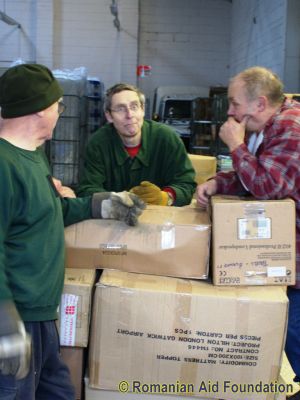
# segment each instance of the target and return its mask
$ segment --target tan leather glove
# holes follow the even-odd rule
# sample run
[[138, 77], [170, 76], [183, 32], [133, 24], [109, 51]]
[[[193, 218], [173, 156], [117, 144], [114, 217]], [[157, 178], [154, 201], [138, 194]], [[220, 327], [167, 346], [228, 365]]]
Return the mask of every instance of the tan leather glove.
[[159, 187], [152, 183], [148, 181], [142, 181], [140, 185], [138, 186], [133, 187], [129, 192], [133, 193], [141, 198], [145, 203], [154, 205], [158, 205], [167, 206], [168, 204], [169, 197], [167, 192], [161, 190]]

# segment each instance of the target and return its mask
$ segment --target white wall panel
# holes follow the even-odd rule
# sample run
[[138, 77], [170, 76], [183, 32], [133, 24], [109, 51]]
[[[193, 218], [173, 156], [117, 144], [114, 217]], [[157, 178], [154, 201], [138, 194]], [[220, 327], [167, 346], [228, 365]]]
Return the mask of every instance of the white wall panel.
[[37, 13], [35, 0], [14, 0], [6, 1], [2, 0], [0, 3], [0, 10], [16, 21], [21, 24], [21, 29], [14, 25], [9, 25], [2, 21], [0, 21], [0, 66], [7, 67], [14, 61], [18, 59], [22, 59], [26, 61], [36, 61], [36, 31], [37, 27], [36, 14]]
[[[89, 75], [99, 77], [107, 87], [118, 81], [125, 81], [139, 84], [146, 94], [152, 94], [155, 88], [162, 85], [185, 85], [202, 86], [227, 85], [229, 77], [250, 65], [259, 64], [269, 67], [276, 71], [284, 81], [288, 91], [300, 91], [300, 11], [299, 0], [206, 0], [117, 0], [121, 29], [119, 33], [113, 24], [114, 17], [110, 11], [111, 0], [0, 0], [0, 9], [21, 24], [21, 30], [0, 20], [0, 67], [9, 66], [10, 62], [20, 58], [28, 62], [41, 62], [52, 68], [66, 68], [71, 69], [85, 66]], [[152, 74], [145, 78], [136, 79], [136, 68], [138, 64], [152, 65]]]
[[273, 69], [282, 79], [284, 74], [285, 41], [286, 19], [286, 0], [233, 0], [232, 5], [231, 47], [230, 58], [230, 74], [233, 75], [245, 68], [255, 65], [260, 65]]
[[[137, 42], [138, 16], [138, 0], [123, 0], [118, 2], [118, 7], [121, 30], [117, 30], [113, 23], [114, 18], [110, 10], [111, 0], [87, 0], [83, 2], [79, 0], [54, 0], [54, 67], [72, 69], [81, 66], [85, 66], [89, 75], [97, 76], [104, 82], [107, 87], [119, 81], [128, 81], [136, 84]], [[125, 64], [131, 68], [122, 68]]]
[[294, 92], [300, 93], [300, 0], [288, 0], [287, 18], [286, 35], [286, 44], [285, 63], [284, 78], [285, 88], [287, 92], [296, 93]]
[[152, 75], [139, 79], [139, 85], [150, 98], [153, 94], [153, 90], [159, 86], [204, 86], [227, 85], [230, 42], [231, 8], [231, 3], [225, 0], [141, 0], [140, 29], [139, 56], [139, 64], [152, 66]]

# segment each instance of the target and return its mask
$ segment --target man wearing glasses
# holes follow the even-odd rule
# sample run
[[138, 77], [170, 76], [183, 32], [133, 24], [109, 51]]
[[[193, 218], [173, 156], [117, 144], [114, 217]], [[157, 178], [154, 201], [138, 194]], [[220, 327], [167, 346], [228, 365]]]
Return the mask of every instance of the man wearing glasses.
[[137, 195], [148, 204], [184, 206], [190, 203], [196, 186], [194, 181], [195, 173], [182, 141], [173, 130], [166, 126], [153, 121], [144, 120], [145, 97], [138, 88], [128, 84], [120, 83], [110, 88], [107, 92], [104, 106], [106, 118], [109, 123], [99, 129], [92, 137], [87, 146], [85, 158], [85, 166], [77, 193], [80, 196], [103, 191], [117, 191], [128, 190]]
[[60, 195], [52, 178], [43, 153], [39, 148], [45, 141], [52, 138], [53, 130], [64, 107], [61, 101], [63, 93], [61, 88], [49, 69], [40, 64], [23, 64], [8, 69], [0, 78], [0, 104], [1, 110], [0, 143], [0, 337], [0, 399], [24, 399], [28, 400], [41, 399], [74, 400], [75, 396], [68, 369], [60, 357], [59, 342], [55, 321], [64, 281], [64, 226], [91, 218], [117, 219], [134, 226], [145, 205], [136, 195], [127, 192], [117, 193], [98, 193], [82, 198], [67, 198]]

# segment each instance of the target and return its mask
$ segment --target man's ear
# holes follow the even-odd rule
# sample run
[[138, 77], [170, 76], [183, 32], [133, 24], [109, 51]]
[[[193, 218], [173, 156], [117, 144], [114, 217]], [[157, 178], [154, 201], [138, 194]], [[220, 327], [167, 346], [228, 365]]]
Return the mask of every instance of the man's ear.
[[105, 116], [108, 122], [111, 123], [113, 122], [113, 120], [111, 116], [111, 113], [109, 111], [105, 111]]
[[265, 111], [268, 102], [266, 96], [259, 96], [257, 102], [258, 111], [261, 112]]
[[34, 113], [39, 117], [43, 117], [45, 114], [44, 110]]

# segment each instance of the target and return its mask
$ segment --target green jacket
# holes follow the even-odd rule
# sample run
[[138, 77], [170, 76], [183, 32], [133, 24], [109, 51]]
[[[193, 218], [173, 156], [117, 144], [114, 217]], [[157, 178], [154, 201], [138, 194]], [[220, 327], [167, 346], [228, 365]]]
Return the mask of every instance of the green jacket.
[[61, 199], [52, 183], [49, 169], [40, 150], [29, 151], [18, 148], [0, 138], [0, 287], [0, 301], [9, 300], [14, 301], [21, 316], [24, 321], [43, 321], [56, 319], [64, 281], [64, 223], [68, 225], [91, 217], [91, 197], [80, 199]]
[[195, 177], [195, 172], [186, 152], [183, 142], [174, 131], [165, 125], [152, 121], [144, 121], [142, 129], [142, 144], [137, 156], [132, 159], [127, 152], [117, 132], [112, 124], [108, 124], [98, 130], [92, 137], [87, 145], [84, 170], [77, 194], [81, 196], [103, 191], [118, 191], [128, 190], [144, 181], [150, 181], [161, 188], [170, 187], [176, 192], [175, 206], [183, 206], [189, 204], [196, 188]]

